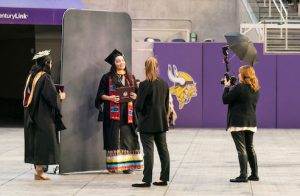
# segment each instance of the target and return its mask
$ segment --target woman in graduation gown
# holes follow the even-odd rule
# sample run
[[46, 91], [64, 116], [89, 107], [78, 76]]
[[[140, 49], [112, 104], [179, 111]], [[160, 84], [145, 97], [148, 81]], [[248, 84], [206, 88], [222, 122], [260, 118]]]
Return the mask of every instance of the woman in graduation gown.
[[[129, 175], [135, 169], [139, 169], [143, 168], [143, 160], [140, 151], [137, 132], [135, 131], [134, 109], [132, 101], [119, 104], [120, 98], [116, 93], [116, 88], [123, 87], [133, 87], [137, 90], [136, 84], [134, 76], [127, 71], [125, 62], [122, 52], [115, 50], [104, 60], [110, 64], [111, 64], [111, 68], [109, 72], [103, 75], [100, 82], [95, 102], [95, 106], [100, 110], [98, 120], [103, 122], [103, 130], [104, 148], [106, 151], [106, 160], [107, 170], [110, 172], [122, 172]], [[135, 92], [131, 92], [130, 96], [132, 100], [135, 100], [137, 96]], [[102, 103], [103, 105], [103, 114], [102, 111]]]
[[23, 101], [24, 111], [24, 122], [25, 144], [25, 163], [30, 163], [35, 165], [36, 171], [34, 175], [34, 180], [49, 180], [49, 177], [43, 172], [43, 165], [59, 164], [59, 144], [58, 140], [57, 129], [63, 129], [63, 125], [61, 119], [61, 115], [58, 107], [59, 101], [65, 99], [65, 93], [61, 92], [57, 93], [56, 89], [52, 80], [50, 70], [52, 66], [52, 60], [50, 56], [50, 50], [46, 50], [38, 53], [32, 58], [37, 62], [32, 67], [29, 74], [24, 91], [24, 97]]

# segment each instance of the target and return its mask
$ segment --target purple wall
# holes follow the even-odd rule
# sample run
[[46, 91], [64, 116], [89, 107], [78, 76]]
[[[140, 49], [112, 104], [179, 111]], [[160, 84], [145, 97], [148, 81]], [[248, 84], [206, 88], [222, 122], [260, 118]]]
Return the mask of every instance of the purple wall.
[[[223, 86], [219, 84], [220, 79], [222, 78], [225, 71], [225, 65], [223, 62], [223, 55], [220, 48], [226, 44], [222, 43], [203, 43], [203, 93], [203, 127], [224, 127], [226, 124], [226, 118], [227, 106], [224, 107], [221, 98], [223, 90]], [[276, 127], [276, 83], [273, 81], [276, 81], [276, 56], [272, 55], [263, 55], [263, 44], [255, 44], [259, 55], [259, 61], [255, 66], [256, 73], [260, 82], [261, 87], [259, 102], [257, 106], [257, 110], [258, 126], [267, 128]], [[245, 65], [230, 51], [228, 58], [230, 61], [231, 71], [233, 75], [238, 76], [238, 69], [240, 65]]]
[[300, 87], [299, 89], [300, 83], [300, 55], [285, 55], [279, 56], [278, 54], [277, 59], [277, 128], [300, 128]]
[[[154, 54], [158, 59], [161, 67], [166, 67], [168, 63], [178, 64], [185, 64], [182, 70], [191, 73], [195, 81], [197, 81], [198, 97], [190, 99], [192, 100], [182, 111], [177, 112], [179, 117], [178, 124], [179, 127], [201, 127], [224, 128], [226, 123], [226, 118], [227, 106], [223, 105], [221, 97], [224, 88], [219, 83], [225, 71], [225, 66], [221, 49], [226, 43], [175, 43], [154, 43]], [[300, 68], [299, 64], [300, 60], [300, 55], [269, 55], [263, 54], [263, 44], [255, 44], [259, 55], [259, 62], [254, 66], [261, 86], [260, 97], [257, 107], [257, 111], [258, 127], [265, 128], [300, 128], [299, 114], [300, 108], [300, 94], [297, 90], [300, 82]], [[231, 71], [234, 75], [238, 76], [238, 67], [244, 64], [230, 51], [229, 56]], [[166, 69], [160, 69], [162, 77], [168, 80], [166, 73]], [[178, 111], [178, 103], [175, 98], [173, 103], [177, 104], [175, 108]], [[202, 100], [202, 104], [198, 103]]]
[[276, 55], [269, 55], [263, 54], [263, 44], [255, 44], [259, 57], [258, 63], [255, 66], [256, 74], [258, 78], [261, 87], [260, 92], [260, 96], [259, 101], [257, 105], [257, 117], [258, 127], [269, 128], [276, 128], [276, 74], [277, 70], [276, 59]]
[[[172, 95], [174, 102], [174, 107], [176, 112], [178, 116], [178, 120], [176, 122], [176, 126], [185, 127], [202, 127], [202, 69], [201, 65], [202, 59], [202, 45], [193, 43], [187, 44], [174, 43], [166, 44], [162, 43], [158, 43], [154, 45], [154, 52], [159, 61], [159, 68], [160, 76], [166, 81], [167, 81], [170, 87], [174, 86], [174, 83], [170, 81], [167, 74], [168, 70], [168, 65], [176, 65], [179, 72], [184, 72], [188, 74], [193, 78], [196, 84], [197, 92], [197, 97], [192, 97], [189, 103], [184, 105], [182, 109], [179, 109], [179, 104], [178, 100], [175, 95]], [[184, 88], [178, 90], [184, 90]]]
[[[221, 51], [221, 47], [224, 46], [224, 43], [217, 43], [213, 44], [203, 43], [203, 59], [202, 63], [203, 69], [203, 84], [202, 82], [203, 90], [203, 108], [202, 112], [203, 120], [203, 127], [226, 127], [226, 117], [227, 107], [223, 105], [221, 97], [222, 97], [223, 87], [220, 83], [220, 78], [224, 77], [225, 69], [225, 65], [223, 62], [223, 55]], [[231, 67], [234, 68], [233, 64]], [[233, 55], [230, 54], [229, 57]]]

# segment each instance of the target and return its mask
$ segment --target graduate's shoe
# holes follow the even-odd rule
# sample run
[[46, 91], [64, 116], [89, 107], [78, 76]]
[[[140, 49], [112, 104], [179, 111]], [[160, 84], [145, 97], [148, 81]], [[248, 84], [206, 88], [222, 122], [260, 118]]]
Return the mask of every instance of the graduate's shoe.
[[35, 174], [34, 176], [34, 180], [49, 180], [51, 179], [47, 176], [43, 175], [39, 175]]
[[149, 187], [152, 185], [150, 183], [142, 182], [144, 183], [140, 183], [132, 184], [132, 187]]
[[36, 165], [35, 170], [36, 170], [36, 174], [34, 174], [34, 179], [37, 180], [50, 180], [50, 179], [44, 172], [43, 166], [41, 165]]
[[160, 186], [167, 186], [168, 184], [168, 182], [166, 181], [160, 181], [156, 182], [153, 182], [153, 185]]
[[133, 174], [135, 172], [132, 170], [123, 170], [123, 173], [126, 174]]
[[240, 183], [244, 183], [249, 181], [248, 180], [247, 177], [245, 177], [239, 176], [239, 177], [232, 179], [230, 179], [230, 182]]
[[248, 180], [253, 181], [259, 181], [259, 177], [255, 175], [250, 175], [248, 178]]

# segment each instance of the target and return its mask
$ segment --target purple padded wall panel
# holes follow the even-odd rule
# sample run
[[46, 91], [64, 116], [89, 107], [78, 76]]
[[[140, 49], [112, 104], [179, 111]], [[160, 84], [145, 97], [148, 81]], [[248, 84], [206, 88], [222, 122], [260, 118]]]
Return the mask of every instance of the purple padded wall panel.
[[223, 56], [221, 51], [221, 47], [225, 45], [224, 43], [203, 43], [203, 86], [203, 109], [202, 113], [203, 119], [203, 127], [220, 127], [225, 129], [226, 125], [226, 118], [227, 106], [223, 105], [222, 101], [222, 97], [223, 87], [220, 83], [220, 80], [225, 72], [225, 64], [221, 61], [223, 61]]
[[257, 105], [257, 116], [258, 128], [276, 128], [276, 55], [269, 55], [263, 54], [263, 44], [255, 44], [259, 57], [258, 63], [254, 67], [261, 86], [260, 92], [260, 96], [259, 101]]
[[[170, 88], [175, 85], [168, 79], [168, 64], [176, 66], [180, 74], [187, 74], [191, 76], [196, 84], [197, 92], [197, 97], [192, 97], [189, 103], [184, 105], [182, 109], [179, 109], [179, 103], [177, 98], [174, 94], [172, 95], [176, 113], [177, 113], [178, 117], [176, 124], [177, 127], [202, 127], [202, 45], [198, 43], [154, 43], [154, 56], [158, 59], [160, 76], [166, 81], [168, 82]], [[192, 92], [183, 87], [177, 92], [182, 92], [181, 95], [184, 95], [184, 92]]]
[[300, 114], [299, 116], [300, 108], [300, 92], [299, 88], [300, 82], [300, 55], [278, 55], [277, 58], [277, 100], [277, 128], [300, 128]]

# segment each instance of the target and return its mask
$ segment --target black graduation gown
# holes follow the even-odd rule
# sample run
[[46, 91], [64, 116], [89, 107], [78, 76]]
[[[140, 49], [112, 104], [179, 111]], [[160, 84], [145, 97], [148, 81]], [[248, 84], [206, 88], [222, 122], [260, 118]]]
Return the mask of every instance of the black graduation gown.
[[44, 165], [59, 164], [59, 145], [56, 128], [55, 127], [55, 111], [58, 110], [59, 97], [52, 80], [50, 74], [44, 73], [37, 82], [34, 92], [32, 101], [28, 108], [24, 108], [24, 122], [25, 144], [25, 162], [34, 164], [39, 165]]
[[[109, 88], [109, 77], [110, 73], [105, 73], [101, 79], [99, 85], [95, 102], [95, 106], [100, 110], [99, 116], [101, 116], [101, 107], [103, 102], [103, 130], [104, 150], [120, 150], [118, 149], [126, 150], [139, 150], [140, 148], [138, 140], [138, 136], [135, 128], [135, 122], [128, 124], [128, 112], [127, 103], [120, 104], [120, 120], [110, 120], [110, 106], [109, 101], [105, 101], [101, 99], [101, 95], [109, 95], [108, 86]], [[127, 81], [125, 86], [128, 86]]]

